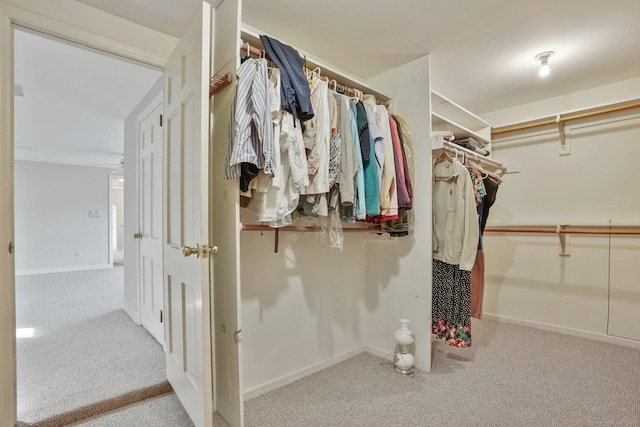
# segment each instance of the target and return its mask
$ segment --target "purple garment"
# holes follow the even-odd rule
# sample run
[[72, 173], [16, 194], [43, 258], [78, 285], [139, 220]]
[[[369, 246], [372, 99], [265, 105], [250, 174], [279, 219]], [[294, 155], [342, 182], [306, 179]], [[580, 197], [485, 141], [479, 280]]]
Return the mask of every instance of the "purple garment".
[[403, 166], [405, 173], [405, 183], [409, 197], [411, 201], [407, 208], [412, 208], [412, 200], [413, 194], [410, 173], [407, 161], [404, 147], [404, 143], [401, 126], [399, 122], [394, 118], [394, 122], [396, 123], [398, 135], [400, 139], [402, 151], [402, 156]]
[[397, 122], [390, 115], [389, 120], [391, 129], [392, 147], [393, 147], [394, 161], [396, 176], [396, 183], [398, 203], [398, 207], [411, 207], [412, 201], [408, 191], [406, 183], [408, 171], [403, 165], [404, 155], [402, 149], [402, 142], [400, 141]]

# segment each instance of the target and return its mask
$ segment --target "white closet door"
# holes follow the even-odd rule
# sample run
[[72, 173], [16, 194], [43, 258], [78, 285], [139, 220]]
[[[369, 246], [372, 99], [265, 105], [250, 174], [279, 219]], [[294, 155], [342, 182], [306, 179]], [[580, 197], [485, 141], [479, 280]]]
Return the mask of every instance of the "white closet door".
[[161, 123], [162, 106], [162, 95], [158, 95], [138, 120], [139, 134], [138, 138], [139, 150], [139, 172], [140, 216], [139, 220], [140, 228], [140, 270], [141, 298], [140, 306], [141, 322], [145, 328], [163, 347], [165, 342], [163, 319], [164, 300], [163, 281], [163, 244], [162, 203], [163, 139]]
[[[212, 425], [213, 400], [211, 361], [210, 258], [204, 258], [196, 248], [209, 243], [209, 203], [208, 186], [209, 170], [208, 141], [209, 119], [208, 98], [210, 53], [211, 12], [209, 3], [203, 2], [166, 66], [164, 73], [164, 117], [165, 155], [164, 210], [165, 232], [164, 259], [165, 307], [166, 365], [167, 377], [184, 407], [197, 427]], [[195, 254], [188, 254], [195, 249]]]
[[640, 286], [638, 286], [638, 273], [637, 266], [640, 255], [640, 239], [636, 236], [618, 236], [612, 235], [610, 251], [610, 281], [608, 334], [619, 337], [640, 341]]

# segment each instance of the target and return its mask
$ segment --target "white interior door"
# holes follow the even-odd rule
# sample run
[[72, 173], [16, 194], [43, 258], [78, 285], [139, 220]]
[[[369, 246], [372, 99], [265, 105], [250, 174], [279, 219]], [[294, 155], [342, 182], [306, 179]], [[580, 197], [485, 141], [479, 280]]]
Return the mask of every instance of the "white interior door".
[[208, 185], [209, 78], [211, 15], [210, 5], [204, 1], [166, 66], [164, 74], [164, 136], [165, 140], [164, 201], [165, 243], [164, 252], [166, 358], [167, 377], [184, 407], [196, 426], [210, 426], [212, 422], [213, 406], [211, 351], [211, 331], [209, 259], [202, 256], [199, 250], [189, 256], [191, 250], [208, 243], [208, 208], [209, 204]]
[[162, 346], [165, 342], [163, 319], [164, 315], [163, 261], [163, 244], [162, 201], [163, 143], [162, 116], [163, 106], [162, 95], [158, 95], [138, 119], [139, 169], [139, 177], [140, 210], [139, 226], [140, 249], [139, 253], [140, 273], [140, 304], [141, 322], [143, 326]]

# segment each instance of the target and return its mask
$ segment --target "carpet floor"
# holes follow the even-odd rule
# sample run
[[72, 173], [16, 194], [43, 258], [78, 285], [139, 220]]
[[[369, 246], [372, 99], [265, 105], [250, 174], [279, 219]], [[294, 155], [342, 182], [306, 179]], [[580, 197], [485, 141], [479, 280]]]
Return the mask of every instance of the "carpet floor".
[[141, 327], [136, 325], [121, 308], [123, 291], [123, 266], [117, 266], [112, 269], [22, 276], [16, 277], [17, 329], [33, 328], [33, 337], [17, 338], [18, 420], [30, 424], [64, 413], [141, 389], [166, 382], [164, 353], [161, 346]]
[[[342, 427], [413, 426], [492, 426], [594, 426], [640, 427], [640, 350], [526, 327], [487, 320], [474, 321], [474, 344], [470, 349], [451, 348], [440, 341], [434, 341], [432, 373], [418, 372], [412, 377], [398, 375], [389, 361], [365, 353], [245, 403], [245, 423], [246, 427], [319, 426]], [[115, 268], [104, 275], [104, 271], [18, 277], [18, 328], [35, 328], [34, 338], [18, 338], [18, 376], [19, 420], [30, 422], [58, 413], [164, 382], [164, 355], [160, 346], [120, 310], [122, 271]], [[174, 393], [167, 393], [71, 425], [88, 427], [119, 426], [188, 427], [192, 424]], [[214, 427], [224, 427], [227, 423], [214, 413]]]
[[434, 343], [432, 373], [417, 372], [413, 378], [397, 375], [391, 364], [368, 353], [362, 354], [287, 386], [246, 402], [245, 423], [246, 427], [289, 426], [408, 426], [453, 426], [457, 427], [476, 426], [547, 426], [640, 427], [640, 350], [514, 325], [485, 320], [474, 322], [474, 345], [468, 349], [450, 348], [440, 341]]

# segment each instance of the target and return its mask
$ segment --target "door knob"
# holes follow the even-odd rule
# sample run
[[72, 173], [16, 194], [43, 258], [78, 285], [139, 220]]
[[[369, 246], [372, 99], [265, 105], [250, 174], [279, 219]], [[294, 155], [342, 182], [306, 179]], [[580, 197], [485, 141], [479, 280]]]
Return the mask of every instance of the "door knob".
[[200, 248], [198, 244], [194, 244], [196, 245], [192, 248], [193, 247], [184, 246], [183, 249], [183, 253], [185, 257], [190, 257], [188, 256], [195, 255], [198, 259], [200, 255]]
[[134, 234], [133, 235], [134, 239], [142, 239], [142, 233], [136, 233]]

